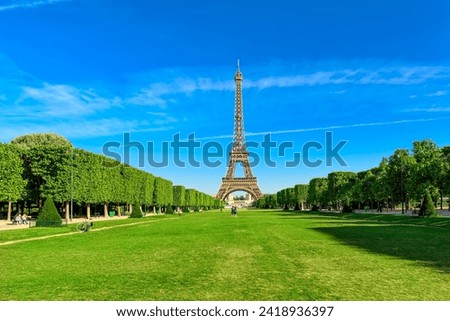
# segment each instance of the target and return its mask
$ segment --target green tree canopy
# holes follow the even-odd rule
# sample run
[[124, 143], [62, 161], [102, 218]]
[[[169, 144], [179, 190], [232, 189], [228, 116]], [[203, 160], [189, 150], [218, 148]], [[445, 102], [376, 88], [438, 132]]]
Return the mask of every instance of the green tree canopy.
[[35, 133], [33, 134], [29, 134], [17, 137], [11, 141], [11, 143], [21, 149], [28, 149], [37, 147], [48, 146], [55, 146], [71, 148], [73, 147], [71, 143], [65, 138], [59, 135], [52, 133]]
[[320, 208], [324, 206], [328, 203], [328, 179], [326, 178], [314, 178], [309, 182], [308, 189], [308, 203], [312, 204]]
[[183, 207], [185, 204], [186, 199], [185, 195], [186, 191], [185, 187], [180, 185], [176, 185], [174, 186], [173, 187], [173, 205], [176, 206]]
[[26, 182], [22, 177], [23, 171], [22, 161], [20, 157], [19, 153], [15, 147], [8, 144], [4, 144], [0, 143], [0, 201], [16, 201], [22, 198]]
[[444, 166], [442, 154], [443, 152], [433, 141], [429, 140], [423, 140], [413, 142], [413, 154], [416, 164], [412, 169], [410, 178], [407, 185], [408, 192], [411, 197], [418, 201], [422, 199], [425, 195], [427, 190], [430, 192], [432, 197], [437, 197], [439, 190], [439, 180], [441, 179]]
[[309, 185], [305, 184], [298, 184], [294, 186], [294, 196], [296, 209], [303, 209], [304, 205], [304, 204], [307, 200], [308, 196], [308, 193]]

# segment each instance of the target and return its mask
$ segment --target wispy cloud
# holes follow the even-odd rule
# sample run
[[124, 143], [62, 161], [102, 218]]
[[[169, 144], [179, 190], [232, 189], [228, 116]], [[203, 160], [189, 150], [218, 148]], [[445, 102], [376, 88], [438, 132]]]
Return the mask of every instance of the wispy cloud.
[[108, 136], [120, 135], [125, 132], [155, 132], [169, 130], [173, 128], [163, 125], [157, 125], [145, 120], [126, 120], [115, 118], [107, 118], [103, 119], [91, 119], [77, 120], [76, 124], [73, 122], [36, 122], [30, 121], [22, 122], [19, 127], [17, 124], [11, 125], [6, 123], [0, 122], [0, 136], [2, 142], [7, 142], [18, 136], [31, 133], [48, 132], [53, 132], [71, 139], [78, 138], [109, 137]]
[[432, 113], [446, 112], [450, 112], [450, 107], [429, 107], [427, 108], [419, 108], [403, 109], [402, 112], [406, 112], [410, 113], [413, 112]]
[[431, 79], [449, 78], [450, 68], [439, 66], [414, 66], [412, 67], [398, 67], [374, 69], [356, 69], [354, 70], [348, 69], [333, 71], [319, 71], [314, 73], [302, 75], [278, 76], [273, 76], [259, 79], [254, 81], [250, 80], [244, 86], [251, 88], [264, 89], [274, 87], [291, 87], [306, 86], [351, 84], [360, 85], [408, 85], [419, 84]]
[[435, 97], [444, 96], [448, 94], [449, 92], [446, 90], [441, 90], [434, 92], [426, 95], [429, 97]]
[[216, 81], [206, 78], [191, 79], [189, 78], [175, 78], [172, 82], [166, 83], [160, 82], [154, 83], [127, 99], [127, 103], [144, 106], [157, 106], [163, 108], [165, 108], [170, 101], [175, 102], [166, 96], [180, 94], [189, 95], [197, 91], [224, 91], [234, 90], [234, 85], [232, 81]]
[[76, 116], [86, 116], [113, 107], [121, 106], [121, 97], [105, 98], [100, 96], [92, 89], [79, 89], [73, 86], [57, 84], [56, 85], [44, 83], [42, 87], [24, 87], [21, 96], [16, 100], [15, 105], [20, 109], [35, 110], [38, 117], [47, 116], [62, 118], [68, 118]]
[[[269, 131], [259, 132], [251, 133], [253, 132], [246, 133], [246, 137], [267, 135], [268, 134], [272, 135], [281, 134], [287, 134], [307, 132], [340, 129], [345, 129], [363, 127], [368, 127], [383, 126], [404, 124], [413, 123], [424, 122], [428, 122], [440, 120], [450, 119], [449, 117], [439, 118], [433, 118], [413, 119], [399, 120], [383, 122], [374, 122], [362, 123], [343, 125], [336, 125], [330, 126], [309, 128], [293, 129], [273, 131]], [[200, 140], [223, 139], [227, 138], [228, 139], [234, 137], [231, 135], [217, 135], [219, 136], [200, 137], [195, 139]]]
[[169, 114], [168, 113], [160, 112], [147, 112], [148, 115], [151, 116], [151, 117], [153, 124], [158, 125], [166, 125], [178, 122], [178, 119], [177, 119]]
[[[432, 80], [450, 78], [450, 67], [440, 66], [410, 66], [404, 67], [401, 66], [397, 67], [367, 69], [363, 68], [355, 69], [346, 69], [327, 71], [318, 71], [310, 73], [300, 73], [287, 75], [263, 77], [258, 79], [246, 79], [243, 84], [244, 88], [262, 90], [273, 88], [282, 88], [312, 86], [335, 85], [382, 85], [403, 86], [420, 84]], [[202, 77], [194, 78], [183, 77], [185, 78], [176, 78], [172, 81], [166, 82], [155, 82], [142, 89], [127, 99], [127, 103], [144, 106], [157, 106], [165, 109], [169, 103], [177, 101], [173, 96], [181, 94], [186, 95], [190, 95], [196, 92], [221, 91], [234, 91], [234, 82], [231, 80], [216, 80]], [[333, 93], [338, 94], [345, 93], [345, 90], [338, 90]], [[435, 95], [444, 95], [445, 91], [435, 93]]]
[[66, 2], [71, 1], [73, 0], [39, 0], [37, 1], [16, 1], [8, 4], [0, 5], [0, 11], [14, 10], [17, 9], [26, 8], [28, 9], [46, 5], [49, 5], [61, 2]]

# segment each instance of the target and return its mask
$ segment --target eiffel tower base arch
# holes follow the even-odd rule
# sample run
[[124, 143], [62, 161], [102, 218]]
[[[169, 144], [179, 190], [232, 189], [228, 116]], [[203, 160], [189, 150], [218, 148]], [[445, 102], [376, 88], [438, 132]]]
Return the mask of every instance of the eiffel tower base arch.
[[217, 199], [224, 200], [230, 194], [236, 191], [244, 191], [250, 194], [255, 200], [259, 199], [263, 197], [263, 195], [258, 187], [256, 177], [250, 178], [228, 178], [224, 177], [222, 180], [222, 184], [216, 196]]

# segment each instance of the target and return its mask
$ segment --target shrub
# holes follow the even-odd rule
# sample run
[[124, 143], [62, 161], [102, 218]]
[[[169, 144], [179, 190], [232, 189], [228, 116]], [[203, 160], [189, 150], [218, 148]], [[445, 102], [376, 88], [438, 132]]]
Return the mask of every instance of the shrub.
[[422, 217], [430, 217], [437, 216], [437, 215], [434, 204], [429, 191], [427, 190], [423, 201], [419, 212], [419, 216]]
[[171, 204], [169, 204], [166, 208], [166, 210], [165, 214], [173, 214], [174, 212]]
[[130, 215], [130, 218], [142, 218], [143, 216], [142, 212], [140, 208], [140, 204], [136, 202], [132, 207], [132, 211]]
[[343, 209], [342, 208], [342, 213], [353, 213], [353, 209], [349, 198], [346, 198], [344, 202]]
[[44, 201], [44, 206], [40, 209], [36, 222], [36, 226], [44, 227], [48, 227], [61, 226], [62, 222], [62, 220], [59, 214], [51, 197], [49, 197]]

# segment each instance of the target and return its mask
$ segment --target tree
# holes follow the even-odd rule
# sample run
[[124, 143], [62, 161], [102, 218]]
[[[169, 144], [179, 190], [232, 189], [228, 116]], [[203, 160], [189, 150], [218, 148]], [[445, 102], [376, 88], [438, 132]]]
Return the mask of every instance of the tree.
[[373, 173], [377, 169], [370, 169], [372, 170], [363, 171], [356, 173], [356, 180], [351, 190], [352, 200], [359, 203], [359, 208], [361, 208], [361, 205], [368, 206], [371, 208], [374, 208], [373, 203], [375, 199], [375, 193], [374, 188], [376, 177]]
[[383, 158], [379, 166], [373, 169], [372, 171], [375, 176], [375, 179], [373, 185], [373, 195], [377, 204], [377, 210], [381, 212], [383, 208], [385, 203], [388, 203], [391, 196], [391, 188], [390, 188], [387, 175], [388, 161], [386, 158]]
[[389, 157], [386, 175], [389, 182], [390, 192], [392, 199], [395, 204], [401, 203], [402, 207], [402, 213], [404, 213], [405, 203], [409, 198], [408, 196], [407, 183], [410, 179], [412, 173], [416, 164], [415, 158], [409, 154], [408, 150], [404, 149], [397, 149], [392, 156]]
[[309, 182], [308, 189], [308, 203], [313, 205], [313, 207], [319, 209], [326, 205], [328, 202], [328, 179], [326, 178], [314, 178]]
[[422, 217], [432, 217], [437, 215], [434, 205], [434, 204], [429, 191], [427, 189], [425, 192], [425, 196], [422, 203], [419, 213], [419, 216]]
[[267, 208], [269, 208], [274, 209], [278, 207], [279, 203], [278, 205], [277, 195], [275, 194], [270, 194], [268, 195], [267, 196], [266, 204]]
[[143, 216], [143, 214], [139, 203], [137, 202], [135, 202], [132, 208], [132, 211], [130, 215], [130, 218], [142, 218]]
[[289, 210], [291, 206], [295, 204], [298, 201], [296, 201], [294, 188], [286, 188], [277, 192], [277, 200], [279, 201], [279, 205], [282, 206], [284, 210]]
[[160, 177], [156, 177], [154, 182], [153, 203], [155, 206], [159, 206], [159, 207], [161, 211], [161, 208], [173, 203], [173, 183], [170, 181]]
[[345, 202], [351, 198], [351, 189], [355, 182], [356, 178], [356, 174], [352, 172], [333, 172], [328, 175], [328, 193], [330, 201], [334, 204], [334, 209], [339, 209]]
[[20, 199], [23, 195], [26, 182], [22, 177], [23, 170], [22, 163], [18, 150], [14, 146], [0, 143], [0, 201], [8, 202], [7, 220], [11, 222], [11, 203]]
[[276, 194], [267, 194], [263, 196], [263, 198], [256, 200], [253, 202], [253, 206], [259, 208], [274, 209], [278, 207], [277, 198]]
[[307, 200], [308, 196], [308, 193], [309, 185], [303, 184], [298, 184], [294, 186], [294, 192], [295, 206], [295, 210], [301, 210], [305, 209], [305, 204]]
[[443, 193], [442, 186], [440, 190], [439, 181], [444, 166], [442, 154], [442, 150], [431, 140], [423, 140], [413, 142], [413, 155], [416, 163], [411, 172], [411, 177], [408, 182], [407, 189], [411, 197], [418, 201], [422, 200], [426, 193], [428, 191], [433, 199], [436, 199], [438, 195]]
[[52, 198], [51, 197], [47, 197], [42, 208], [40, 209], [36, 222], [36, 226], [46, 227], [55, 226], [59, 226], [62, 224], [62, 220], [56, 208]]
[[195, 189], [186, 189], [185, 192], [185, 205], [188, 209], [192, 207], [196, 207], [197, 206], [197, 202], [196, 193]]
[[[440, 179], [441, 182], [440, 185], [442, 187], [443, 193], [440, 195], [445, 194], [448, 198], [450, 195], [450, 146], [446, 146], [442, 148], [443, 160], [443, 170]], [[450, 211], [450, 201], [448, 201], [448, 206]], [[441, 200], [441, 208], [442, 206], [442, 198]]]
[[46, 146], [56, 146], [69, 148], [73, 147], [71, 143], [65, 138], [59, 135], [52, 133], [36, 133], [32, 134], [29, 134], [17, 137], [11, 141], [11, 143], [21, 149], [26, 150], [32, 148]]
[[46, 144], [48, 145], [34, 146], [27, 149], [21, 149], [24, 167], [24, 176], [27, 181], [27, 185], [25, 199], [36, 203], [40, 209], [42, 199], [50, 196], [58, 202], [68, 202], [70, 198], [70, 188], [71, 158], [70, 156], [72, 147]]
[[185, 194], [186, 190], [184, 186], [178, 185], [174, 186], [173, 187], [173, 205], [178, 207], [182, 207], [186, 204], [185, 201]]
[[155, 178], [153, 175], [149, 173], [145, 173], [143, 180], [144, 182], [144, 193], [143, 202], [144, 204], [149, 206], [153, 204], [153, 198], [155, 183], [154, 184]]
[[[74, 148], [68, 140], [56, 134], [31, 134], [15, 138], [10, 145], [0, 144], [0, 202], [9, 202], [9, 219], [11, 215], [11, 201], [23, 201], [31, 208], [35, 203], [38, 208], [42, 208], [42, 200], [51, 197], [60, 206], [63, 202], [66, 207], [66, 218], [69, 218], [69, 201], [78, 208], [81, 215], [83, 206], [86, 206], [86, 216], [90, 217], [91, 206], [102, 205], [104, 216], [108, 216], [109, 208], [111, 204], [117, 208], [119, 215], [122, 207], [136, 203], [157, 206], [163, 209], [174, 204], [174, 192], [173, 183], [167, 179], [155, 177], [151, 174], [124, 164], [110, 158]], [[209, 195], [193, 190], [187, 195], [185, 188], [181, 186], [175, 189], [177, 206], [193, 206], [198, 209], [198, 205], [206, 209], [224, 206], [222, 201], [217, 202]], [[9, 147], [16, 152], [17, 156], [11, 156]]]

